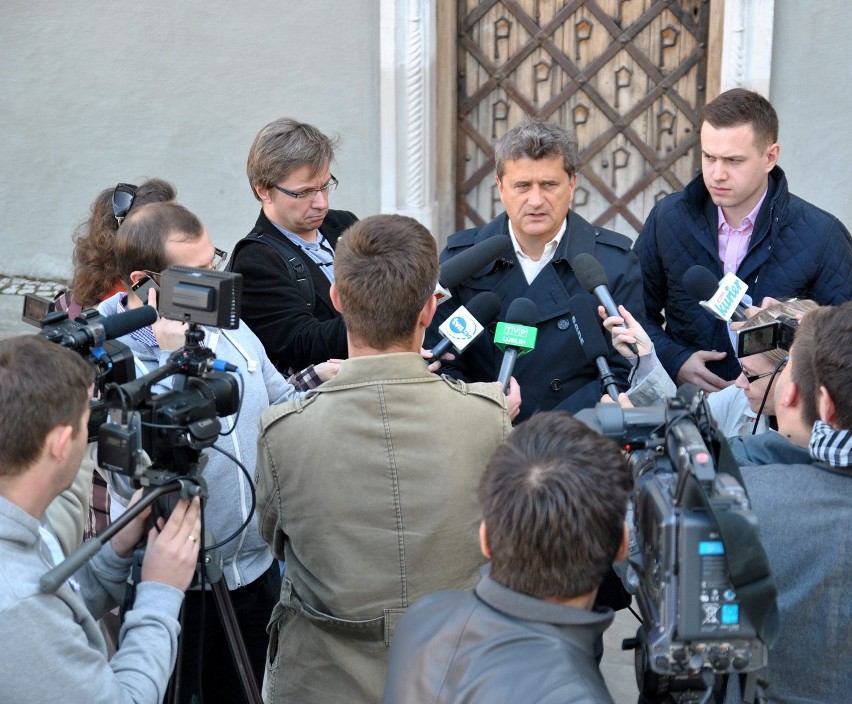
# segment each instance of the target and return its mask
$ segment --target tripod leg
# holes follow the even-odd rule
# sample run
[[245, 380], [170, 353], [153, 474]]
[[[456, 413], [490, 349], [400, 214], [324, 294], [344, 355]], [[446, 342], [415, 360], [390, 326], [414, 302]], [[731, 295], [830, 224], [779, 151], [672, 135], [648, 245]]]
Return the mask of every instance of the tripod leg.
[[221, 579], [212, 584], [212, 590], [221, 621], [232, 655], [235, 667], [238, 673], [248, 704], [262, 704], [262, 700], [255, 680], [242, 635], [236, 617], [225, 580]]

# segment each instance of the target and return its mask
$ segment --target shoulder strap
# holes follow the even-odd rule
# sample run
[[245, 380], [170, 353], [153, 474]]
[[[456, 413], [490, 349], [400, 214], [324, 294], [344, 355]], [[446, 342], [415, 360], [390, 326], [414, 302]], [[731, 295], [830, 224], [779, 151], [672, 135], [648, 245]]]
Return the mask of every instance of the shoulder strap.
[[230, 271], [237, 253], [243, 245], [251, 241], [262, 243], [270, 247], [279, 254], [290, 277], [295, 283], [301, 295], [307, 302], [308, 310], [314, 311], [316, 296], [313, 282], [309, 272], [299, 252], [282, 237], [278, 237], [266, 235], [258, 225], [249, 234], [235, 245], [228, 266]]

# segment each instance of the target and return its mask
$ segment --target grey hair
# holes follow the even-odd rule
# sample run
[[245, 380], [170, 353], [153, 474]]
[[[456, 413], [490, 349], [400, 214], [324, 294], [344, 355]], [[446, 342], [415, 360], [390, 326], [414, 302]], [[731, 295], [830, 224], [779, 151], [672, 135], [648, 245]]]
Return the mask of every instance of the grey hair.
[[510, 129], [495, 143], [495, 153], [496, 171], [498, 178], [502, 178], [507, 161], [513, 161], [524, 157], [536, 160], [547, 157], [562, 156], [564, 167], [569, 176], [573, 176], [579, 169], [579, 148], [575, 130], [556, 123], [529, 119]]
[[259, 200], [255, 187], [272, 188], [276, 183], [285, 179], [295, 170], [304, 165], [311, 167], [311, 176], [316, 176], [330, 165], [334, 158], [334, 151], [339, 143], [339, 137], [330, 137], [321, 132], [316, 126], [289, 118], [280, 118], [263, 127], [255, 138], [248, 156], [246, 169], [249, 182], [255, 197]]

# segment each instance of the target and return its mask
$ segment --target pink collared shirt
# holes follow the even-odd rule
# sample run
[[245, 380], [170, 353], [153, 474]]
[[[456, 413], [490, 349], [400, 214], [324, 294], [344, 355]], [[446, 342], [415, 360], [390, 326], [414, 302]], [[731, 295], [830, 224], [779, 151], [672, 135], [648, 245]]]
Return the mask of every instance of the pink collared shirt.
[[718, 238], [719, 256], [723, 266], [723, 274], [736, 273], [747, 252], [753, 232], [756, 218], [768, 191], [767, 189], [751, 212], [741, 220], [738, 227], [732, 227], [726, 220], [721, 206], [717, 206], [718, 223]]

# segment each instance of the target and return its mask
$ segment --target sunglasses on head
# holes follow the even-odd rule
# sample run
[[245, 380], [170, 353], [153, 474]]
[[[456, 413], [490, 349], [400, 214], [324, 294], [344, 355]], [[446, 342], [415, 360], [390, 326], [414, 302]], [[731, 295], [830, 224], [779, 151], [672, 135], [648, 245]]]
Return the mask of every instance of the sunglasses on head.
[[119, 225], [120, 225], [133, 205], [137, 191], [137, 186], [131, 184], [119, 183], [114, 189], [112, 197], [112, 204], [114, 215]]

